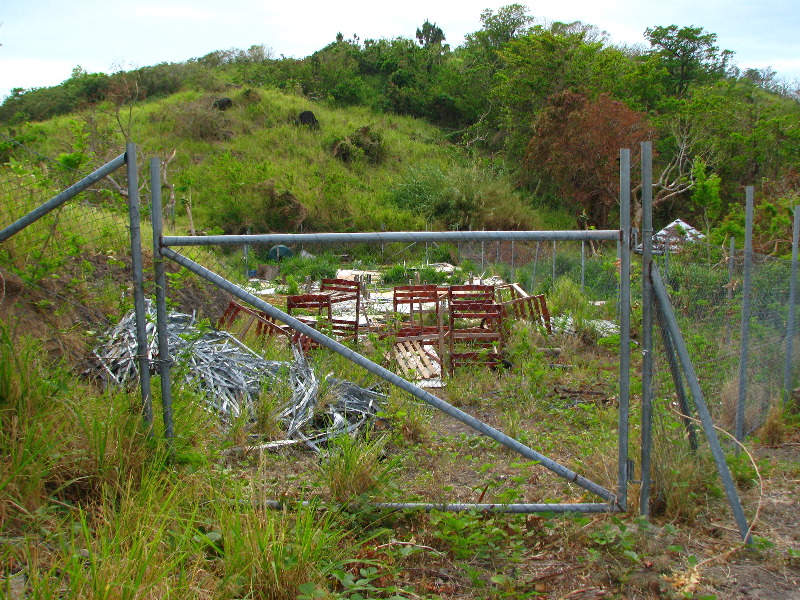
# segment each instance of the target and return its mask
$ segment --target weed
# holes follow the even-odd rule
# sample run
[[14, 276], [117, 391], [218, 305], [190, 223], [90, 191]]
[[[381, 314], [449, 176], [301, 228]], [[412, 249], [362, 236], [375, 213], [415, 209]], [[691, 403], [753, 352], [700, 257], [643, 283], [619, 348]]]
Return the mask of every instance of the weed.
[[301, 591], [300, 586], [308, 583], [323, 586], [326, 578], [339, 568], [350, 550], [347, 532], [331, 513], [320, 512], [316, 506], [298, 507], [296, 514], [267, 513], [258, 511], [232, 512], [225, 511], [219, 515], [220, 530], [224, 536], [224, 566], [232, 594], [262, 600], [294, 600]]
[[779, 402], [773, 404], [769, 410], [763, 425], [757, 430], [756, 435], [765, 443], [769, 445], [777, 445], [783, 442], [788, 433], [789, 429], [783, 404]]
[[379, 494], [390, 482], [398, 466], [398, 458], [385, 457], [385, 447], [389, 438], [385, 436], [360, 441], [347, 434], [342, 434], [335, 438], [330, 445], [327, 456], [320, 467], [322, 479], [327, 485], [333, 498], [339, 503], [348, 503]]

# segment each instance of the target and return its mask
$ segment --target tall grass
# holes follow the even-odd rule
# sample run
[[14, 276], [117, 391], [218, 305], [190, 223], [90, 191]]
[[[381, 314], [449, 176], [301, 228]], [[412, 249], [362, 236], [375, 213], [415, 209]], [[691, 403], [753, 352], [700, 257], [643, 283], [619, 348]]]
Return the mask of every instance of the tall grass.
[[19, 529], [27, 519], [33, 517], [44, 502], [47, 494], [46, 485], [57, 464], [58, 448], [64, 422], [47, 410], [53, 399], [52, 379], [48, 378], [39, 361], [41, 350], [40, 345], [29, 339], [13, 340], [4, 324], [0, 323], [0, 456], [4, 457], [0, 464], [0, 532], [8, 528]]

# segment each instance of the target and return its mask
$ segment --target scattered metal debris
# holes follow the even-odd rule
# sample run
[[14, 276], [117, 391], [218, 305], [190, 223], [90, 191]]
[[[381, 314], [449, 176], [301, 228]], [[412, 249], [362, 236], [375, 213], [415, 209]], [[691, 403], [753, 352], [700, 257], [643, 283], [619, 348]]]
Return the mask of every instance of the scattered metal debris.
[[[370, 389], [328, 376], [323, 387], [301, 350], [293, 346], [295, 362], [266, 360], [230, 334], [198, 323], [192, 315], [171, 312], [166, 316], [170, 353], [174, 360], [175, 369], [186, 385], [201, 392], [208, 405], [226, 424], [240, 417], [252, 415], [261, 392], [282, 372], [288, 372], [293, 393], [290, 402], [278, 409], [275, 416], [284, 425], [287, 440], [274, 441], [260, 447], [279, 447], [294, 443], [303, 443], [312, 449], [343, 432], [356, 432], [368, 422], [377, 422], [382, 400], [387, 396]], [[134, 315], [131, 311], [105, 336], [104, 341], [94, 349], [99, 375], [106, 385], [126, 387], [138, 381], [138, 358]], [[149, 300], [146, 306], [148, 348], [147, 357], [152, 367], [159, 360], [154, 310]], [[321, 388], [326, 390], [322, 399]]]
[[296, 438], [312, 449], [318, 452], [318, 445], [344, 432], [351, 433], [357, 431], [369, 422], [377, 422], [379, 413], [382, 409], [381, 401], [387, 397], [372, 389], [364, 388], [350, 382], [334, 378], [329, 375], [325, 380], [327, 391], [323, 398], [320, 391], [321, 387], [320, 382], [304, 355], [297, 347], [293, 347], [295, 361], [290, 368], [291, 383], [293, 390], [292, 402], [276, 415], [285, 426], [287, 438]]

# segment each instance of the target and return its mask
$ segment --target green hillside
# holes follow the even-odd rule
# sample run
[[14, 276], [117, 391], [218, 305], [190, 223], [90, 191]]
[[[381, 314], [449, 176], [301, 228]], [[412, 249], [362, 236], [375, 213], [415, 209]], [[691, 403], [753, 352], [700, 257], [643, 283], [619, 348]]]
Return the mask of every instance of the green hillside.
[[[549, 206], [564, 212], [563, 227], [605, 227], [616, 222], [617, 149], [631, 147], [636, 166], [640, 141], [654, 140], [656, 227], [681, 216], [707, 231], [718, 244], [731, 235], [742, 238], [743, 187], [757, 186], [756, 245], [761, 251], [786, 255], [790, 212], [800, 190], [800, 104], [797, 90], [768, 70], [739, 70], [733, 50], [719, 48], [715, 34], [698, 27], [655, 24], [644, 32], [650, 47], [627, 48], [587, 22], [540, 24], [522, 5], [514, 4], [481, 13], [482, 27], [456, 48], [446, 43], [446, 32], [427, 20], [406, 38], [382, 39], [337, 36], [333, 42], [303, 59], [276, 58], [263, 46], [214, 52], [182, 63], [167, 63], [106, 75], [76, 71], [59, 87], [14, 91], [0, 107], [0, 119], [6, 134], [0, 158], [7, 159], [16, 140], [50, 155], [71, 154], [71, 166], [95, 164], [128, 137], [141, 145], [143, 155], [176, 156], [169, 164], [170, 180], [193, 205], [200, 228], [286, 230], [302, 226], [314, 230], [421, 228], [494, 228], [549, 227], [551, 222], [531, 210]], [[313, 110], [322, 125], [317, 131], [295, 127], [292, 122], [302, 110]], [[211, 110], [215, 98], [232, 98], [231, 111]], [[282, 201], [296, 208], [291, 219], [278, 219]], [[257, 198], [276, 209], [269, 218], [259, 214]], [[358, 131], [371, 153], [358, 146]]]

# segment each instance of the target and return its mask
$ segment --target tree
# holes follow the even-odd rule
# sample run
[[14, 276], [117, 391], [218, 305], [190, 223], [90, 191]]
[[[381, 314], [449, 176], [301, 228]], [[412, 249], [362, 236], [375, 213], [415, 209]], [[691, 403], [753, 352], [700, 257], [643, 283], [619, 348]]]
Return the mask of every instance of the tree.
[[611, 91], [625, 65], [624, 56], [614, 49], [606, 47], [598, 40], [594, 29], [578, 23], [571, 24], [553, 23], [549, 27], [535, 26], [525, 34], [511, 41], [499, 52], [503, 64], [494, 77], [489, 95], [498, 113], [496, 124], [502, 136], [506, 152], [513, 161], [522, 162], [531, 132], [531, 117], [548, 103], [548, 98], [565, 90], [591, 90], [592, 94]]
[[422, 26], [416, 30], [416, 37], [420, 45], [426, 48], [436, 45], [441, 46], [441, 43], [446, 40], [443, 30], [434, 23], [432, 25], [427, 19]]
[[716, 34], [705, 32], [703, 28], [690, 26], [679, 28], [676, 24], [667, 27], [659, 26], [646, 29], [644, 35], [651, 45], [650, 56], [663, 66], [666, 72], [666, 84], [669, 93], [678, 96], [684, 96], [692, 83], [703, 83], [719, 79], [724, 75], [729, 61], [733, 53], [727, 50], [720, 52], [716, 44]]
[[533, 133], [528, 145], [526, 163], [529, 168], [551, 178], [558, 186], [561, 194], [572, 201], [581, 225], [607, 228], [612, 207], [618, 202], [619, 182], [619, 148], [633, 148], [633, 154], [637, 153], [641, 141], [651, 140], [654, 134], [644, 114], [632, 110], [606, 93], [593, 100], [582, 94], [567, 90], [550, 97], [547, 105], [537, 116], [534, 122]]
[[516, 3], [502, 7], [495, 13], [490, 9], [485, 9], [481, 14], [480, 18], [483, 25], [481, 30], [467, 37], [467, 45], [471, 42], [477, 43], [490, 52], [498, 50], [510, 41], [527, 32], [534, 19], [527, 12], [528, 8]]
[[702, 212], [706, 234], [711, 231], [712, 223], [716, 223], [721, 218], [722, 204], [720, 196], [720, 185], [721, 181], [718, 175], [711, 173], [707, 173], [707, 168], [705, 163], [701, 158], [697, 157], [694, 161], [692, 171], [692, 176], [694, 180], [694, 189], [692, 195], [692, 199], [694, 203]]

